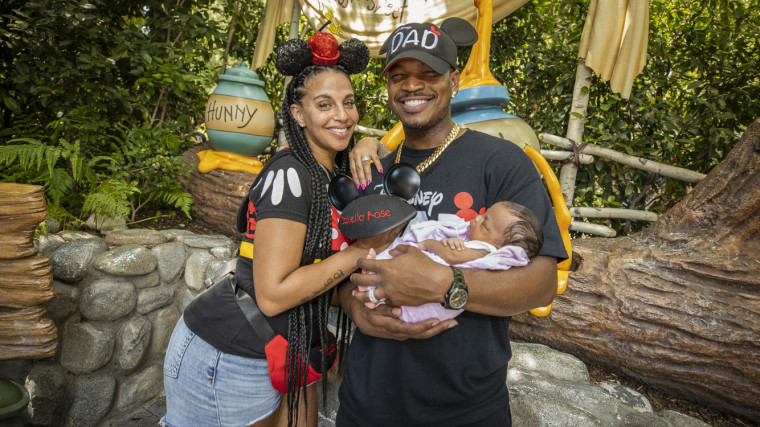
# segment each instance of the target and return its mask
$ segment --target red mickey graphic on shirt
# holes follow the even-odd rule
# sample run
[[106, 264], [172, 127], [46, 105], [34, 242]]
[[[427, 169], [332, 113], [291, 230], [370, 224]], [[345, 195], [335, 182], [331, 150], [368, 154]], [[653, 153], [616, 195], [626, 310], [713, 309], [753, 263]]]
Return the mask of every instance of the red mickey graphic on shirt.
[[247, 219], [248, 220], [247, 227], [245, 234], [247, 238], [253, 239], [255, 235], [256, 223], [256, 210], [253, 202], [249, 200], [248, 206]]
[[466, 221], [470, 221], [475, 218], [479, 214], [485, 213], [486, 209], [485, 207], [481, 208], [479, 213], [472, 209], [473, 203], [474, 203], [473, 198], [469, 193], [465, 192], [461, 192], [456, 194], [454, 198], [454, 205], [460, 209], [456, 214], [458, 217], [462, 218]]

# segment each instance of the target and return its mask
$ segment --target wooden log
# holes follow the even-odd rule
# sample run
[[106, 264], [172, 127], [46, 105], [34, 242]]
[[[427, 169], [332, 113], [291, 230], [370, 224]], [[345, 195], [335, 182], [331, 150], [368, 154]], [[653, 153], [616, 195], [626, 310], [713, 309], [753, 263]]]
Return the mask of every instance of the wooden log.
[[57, 329], [51, 320], [44, 317], [45, 311], [44, 307], [37, 307], [13, 309], [5, 308], [0, 308], [0, 361], [25, 358], [41, 358], [53, 356], [57, 348]]
[[54, 298], [55, 292], [53, 285], [52, 268], [47, 257], [35, 256], [12, 260], [0, 260], [0, 284], [0, 306], [21, 308], [40, 305]]
[[35, 255], [37, 251], [33, 244], [33, 234], [38, 224], [47, 218], [47, 209], [42, 186], [8, 183], [0, 183], [0, 224], [2, 224], [2, 233], [0, 233], [0, 259], [11, 259]]
[[760, 118], [751, 124], [733, 150], [690, 194], [647, 229], [632, 236], [609, 239], [581, 239], [573, 241], [574, 272], [570, 273], [567, 291], [553, 301], [551, 315], [543, 319], [521, 314], [514, 317], [510, 333], [515, 339], [543, 343], [575, 355], [584, 360], [631, 377], [677, 396], [720, 409], [751, 420], [760, 419], [760, 259], [760, 123]]
[[240, 234], [236, 229], [236, 219], [237, 211], [241, 201], [247, 194], [249, 188], [256, 176], [250, 173], [245, 172], [216, 169], [206, 173], [199, 172], [197, 152], [206, 148], [194, 147], [183, 154], [183, 161], [194, 168], [191, 174], [179, 178], [185, 191], [193, 195], [195, 202], [190, 210], [193, 220], [217, 232], [236, 239], [240, 239]]

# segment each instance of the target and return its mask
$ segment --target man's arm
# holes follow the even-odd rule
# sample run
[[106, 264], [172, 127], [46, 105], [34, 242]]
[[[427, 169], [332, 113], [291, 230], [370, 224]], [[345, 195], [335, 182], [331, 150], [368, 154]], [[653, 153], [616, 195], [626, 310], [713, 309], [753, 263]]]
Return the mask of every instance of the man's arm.
[[[463, 269], [469, 295], [465, 310], [493, 316], [508, 316], [521, 313], [534, 308], [549, 305], [556, 294], [557, 279], [556, 258], [538, 255], [526, 266], [497, 271], [489, 270]], [[386, 298], [386, 302], [398, 306], [417, 306], [430, 302], [443, 303], [445, 294], [451, 286], [453, 275], [451, 268], [435, 263], [414, 246], [399, 246], [390, 252], [394, 259], [384, 260], [359, 260], [360, 269], [376, 272], [372, 275], [352, 275], [352, 282], [358, 285], [378, 287], [374, 293], [377, 298]], [[358, 303], [369, 300], [366, 292], [356, 292], [356, 299]]]

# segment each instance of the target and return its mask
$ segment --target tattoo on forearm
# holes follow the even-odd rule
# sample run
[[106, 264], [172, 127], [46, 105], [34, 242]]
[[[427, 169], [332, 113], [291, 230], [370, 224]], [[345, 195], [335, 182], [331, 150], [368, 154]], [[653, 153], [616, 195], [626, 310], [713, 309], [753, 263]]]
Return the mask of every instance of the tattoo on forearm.
[[320, 289], [314, 291], [312, 295], [308, 297], [303, 298], [300, 302], [300, 305], [318, 296], [326, 291], [345, 278], [346, 274], [343, 270], [339, 270], [334, 272], [332, 276], [327, 279]]

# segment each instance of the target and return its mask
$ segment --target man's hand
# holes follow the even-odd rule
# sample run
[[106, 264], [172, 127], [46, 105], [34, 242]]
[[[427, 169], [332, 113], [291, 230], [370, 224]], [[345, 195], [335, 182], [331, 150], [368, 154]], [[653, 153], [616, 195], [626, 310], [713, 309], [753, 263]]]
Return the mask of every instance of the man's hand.
[[[359, 261], [359, 268], [376, 274], [355, 274], [351, 277], [353, 285], [362, 286], [376, 286], [374, 293], [377, 299], [385, 298], [387, 303], [394, 306], [418, 306], [430, 302], [443, 303], [445, 294], [448, 290], [453, 279], [453, 274], [450, 268], [433, 261], [416, 247], [412, 246], [400, 245], [388, 253], [394, 258], [387, 260], [375, 260], [363, 259]], [[366, 302], [370, 299], [366, 292], [356, 294], [358, 298]]]
[[[430, 319], [416, 323], [407, 323], [398, 319], [401, 315], [401, 308], [384, 304], [379, 305], [373, 309], [367, 308], [359, 298], [355, 297], [359, 294], [366, 296], [367, 292], [359, 292], [352, 283], [343, 283], [339, 289], [341, 306], [361, 332], [370, 336], [401, 341], [409, 339], [427, 339], [459, 324], [453, 319], [442, 322], [436, 319]], [[351, 276], [370, 276], [367, 274], [356, 273]]]

